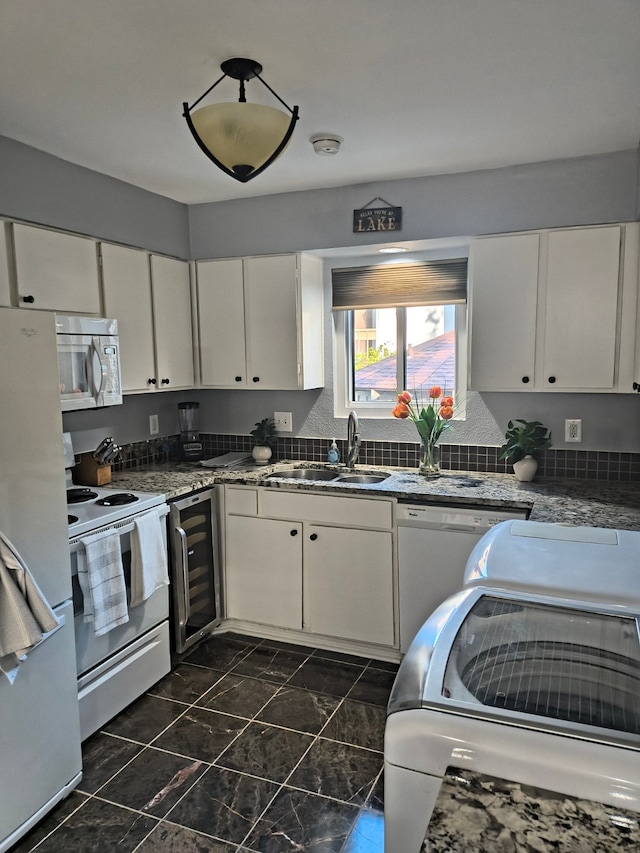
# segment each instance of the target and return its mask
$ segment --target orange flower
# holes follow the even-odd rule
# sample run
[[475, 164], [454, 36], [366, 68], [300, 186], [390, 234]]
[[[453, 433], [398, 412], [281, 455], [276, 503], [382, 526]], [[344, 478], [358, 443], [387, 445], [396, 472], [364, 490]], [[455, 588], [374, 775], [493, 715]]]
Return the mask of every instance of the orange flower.
[[392, 414], [394, 418], [404, 419], [408, 418], [410, 414], [410, 410], [408, 406], [405, 402], [399, 402], [397, 406], [392, 410]]
[[441, 406], [439, 412], [439, 416], [444, 420], [448, 420], [452, 419], [454, 412], [453, 406]]
[[431, 386], [429, 393], [429, 398], [434, 399], [439, 398], [443, 392], [441, 386]]
[[412, 398], [410, 393], [405, 390], [397, 395], [397, 402], [407, 404], [411, 402]]
[[452, 407], [454, 406], [454, 402], [453, 397], [449, 396], [446, 396], [441, 399], [440, 405], [443, 407]]

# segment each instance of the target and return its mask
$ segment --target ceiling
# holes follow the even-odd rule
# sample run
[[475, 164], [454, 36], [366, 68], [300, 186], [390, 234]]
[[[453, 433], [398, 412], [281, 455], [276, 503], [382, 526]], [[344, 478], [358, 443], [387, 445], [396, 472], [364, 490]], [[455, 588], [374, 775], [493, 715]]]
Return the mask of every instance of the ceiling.
[[[249, 0], [0, 0], [0, 134], [89, 168], [185, 203], [201, 203], [317, 188], [498, 167], [636, 148], [640, 139], [640, 2], [633, 0]], [[248, 56], [263, 64], [263, 79], [290, 105], [300, 107], [300, 118], [288, 150], [261, 175], [244, 185], [221, 173], [199, 150], [182, 117], [182, 101], [192, 103], [220, 76], [219, 63], [232, 56]], [[315, 155], [308, 138], [315, 133], [335, 133], [345, 140], [336, 156]], [[227, 79], [215, 90], [216, 100], [236, 100], [238, 85]], [[248, 99], [273, 104], [256, 80], [246, 85]]]

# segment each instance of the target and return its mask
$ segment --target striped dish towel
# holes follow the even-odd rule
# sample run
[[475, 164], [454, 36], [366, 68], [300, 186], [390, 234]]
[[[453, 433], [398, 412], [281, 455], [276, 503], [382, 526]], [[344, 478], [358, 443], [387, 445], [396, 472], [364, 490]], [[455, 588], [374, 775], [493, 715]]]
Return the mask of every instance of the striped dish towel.
[[78, 578], [84, 599], [84, 622], [93, 622], [95, 635], [100, 636], [107, 633], [117, 626], [129, 621], [127, 598], [120, 543], [120, 533], [108, 530], [82, 538], [85, 554], [85, 561], [78, 561]]

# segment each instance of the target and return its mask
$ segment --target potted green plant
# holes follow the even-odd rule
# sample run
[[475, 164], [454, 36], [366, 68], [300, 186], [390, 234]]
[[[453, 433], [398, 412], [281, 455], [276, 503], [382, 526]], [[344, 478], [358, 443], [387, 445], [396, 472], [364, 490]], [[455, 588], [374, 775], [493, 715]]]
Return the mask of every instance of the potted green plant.
[[271, 457], [276, 441], [276, 427], [273, 419], [267, 417], [256, 423], [250, 434], [254, 441], [254, 445], [252, 449], [252, 456], [257, 464], [266, 464]]
[[541, 452], [551, 446], [551, 433], [540, 421], [528, 421], [521, 419], [508, 422], [505, 436], [506, 442], [499, 448], [499, 459], [512, 461], [515, 475], [519, 481], [530, 481], [534, 478], [538, 465], [538, 458]]

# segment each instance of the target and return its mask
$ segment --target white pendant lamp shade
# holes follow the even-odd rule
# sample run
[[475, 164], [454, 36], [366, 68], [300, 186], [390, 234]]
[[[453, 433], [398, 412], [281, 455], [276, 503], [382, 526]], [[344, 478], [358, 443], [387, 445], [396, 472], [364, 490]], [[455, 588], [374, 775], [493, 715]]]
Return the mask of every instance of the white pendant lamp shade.
[[[284, 141], [292, 118], [279, 109], [258, 104], [229, 102], [210, 105], [198, 109], [190, 115], [196, 131], [202, 142], [210, 152], [215, 154], [215, 158], [229, 170], [237, 174], [249, 174], [264, 165]], [[287, 139], [277, 156], [286, 148], [289, 140]]]
[[[290, 108], [260, 76], [263, 67], [252, 59], [234, 58], [221, 63], [223, 74], [191, 107], [185, 102], [183, 115], [194, 138], [201, 149], [222, 171], [239, 181], [247, 182], [265, 170], [286, 148], [298, 119], [298, 106]], [[226, 76], [239, 81], [239, 102], [223, 102], [205, 106], [193, 110]], [[245, 83], [255, 78], [285, 107], [288, 113], [273, 107], [246, 102]]]

